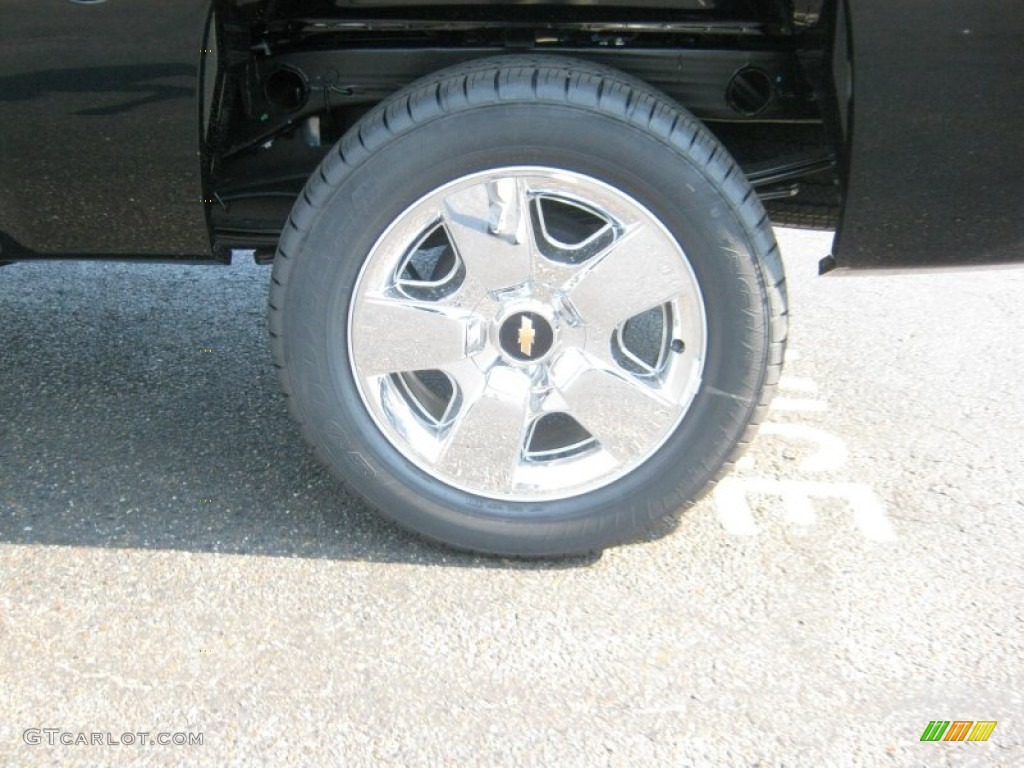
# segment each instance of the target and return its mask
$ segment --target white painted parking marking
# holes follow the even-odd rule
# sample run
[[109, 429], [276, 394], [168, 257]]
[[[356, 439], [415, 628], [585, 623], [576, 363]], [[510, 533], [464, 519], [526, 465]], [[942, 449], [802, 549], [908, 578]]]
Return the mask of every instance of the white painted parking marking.
[[802, 472], [820, 472], [838, 469], [847, 461], [848, 453], [845, 443], [835, 435], [818, 428], [800, 424], [767, 422], [760, 427], [760, 433], [790, 439], [798, 443], [814, 443], [818, 449], [801, 461], [798, 468]]
[[818, 386], [816, 382], [809, 378], [787, 375], [781, 375], [778, 385], [779, 389], [795, 392], [809, 394], [816, 394], [818, 391]]
[[770, 410], [778, 411], [801, 412], [824, 412], [828, 410], [828, 406], [826, 402], [814, 399], [780, 397], [775, 397], [770, 406]]
[[[774, 496], [782, 499], [785, 522], [800, 526], [813, 526], [817, 520], [814, 499], [833, 498], [845, 501], [850, 508], [855, 523], [865, 538], [875, 541], [891, 541], [896, 538], [895, 531], [886, 517], [884, 504], [869, 486], [861, 483], [784, 478], [738, 477], [734, 475], [720, 481], [713, 494], [713, 500], [720, 523], [730, 533], [743, 536], [756, 536], [757, 527], [750, 501], [751, 496]], [[811, 451], [797, 466], [798, 472], [810, 474], [837, 470], [847, 462], [848, 452], [845, 442], [839, 437], [821, 428], [797, 423], [766, 422], [759, 428], [762, 434], [774, 436], [795, 444], [805, 451], [812, 445]], [[820, 413], [828, 410], [828, 403], [821, 399], [783, 396], [773, 399], [771, 410], [798, 413]], [[811, 378], [784, 375], [779, 382], [779, 389], [801, 394], [816, 394], [819, 386]], [[736, 471], [745, 472], [755, 469], [755, 459], [747, 455], [736, 463]]]
[[715, 488], [714, 499], [719, 521], [726, 530], [734, 535], [753, 536], [758, 531], [748, 498], [754, 494], [780, 497], [785, 505], [787, 522], [803, 525], [814, 525], [817, 515], [812, 499], [833, 498], [843, 500], [849, 505], [855, 524], [867, 539], [880, 542], [896, 540], [895, 532], [885, 515], [884, 505], [871, 488], [861, 483], [726, 477]]

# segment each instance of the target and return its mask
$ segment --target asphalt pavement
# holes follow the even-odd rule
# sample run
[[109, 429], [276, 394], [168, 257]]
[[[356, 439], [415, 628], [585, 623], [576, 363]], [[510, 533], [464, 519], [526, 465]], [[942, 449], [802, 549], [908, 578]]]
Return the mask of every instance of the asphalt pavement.
[[[383, 522], [318, 465], [287, 416], [267, 351], [265, 317], [269, 269], [242, 262], [230, 267], [65, 263], [0, 267], [0, 765], [13, 765], [776, 766], [1024, 766], [1024, 268], [920, 274], [817, 278], [816, 263], [830, 245], [826, 235], [780, 230], [790, 283], [792, 326], [784, 380], [768, 422], [745, 460], [714, 492], [643, 541], [586, 558], [524, 563], [459, 554], [420, 540]], [[934, 720], [997, 721], [988, 741], [921, 742]]]

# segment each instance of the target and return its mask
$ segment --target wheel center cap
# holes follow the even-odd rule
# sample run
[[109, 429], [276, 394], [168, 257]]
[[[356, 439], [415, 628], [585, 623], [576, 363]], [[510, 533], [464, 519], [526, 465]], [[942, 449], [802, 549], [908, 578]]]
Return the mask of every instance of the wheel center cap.
[[550, 351], [554, 340], [553, 328], [548, 320], [537, 312], [521, 311], [510, 315], [502, 322], [499, 331], [499, 342], [503, 352], [508, 356], [518, 361], [529, 362], [541, 359]]

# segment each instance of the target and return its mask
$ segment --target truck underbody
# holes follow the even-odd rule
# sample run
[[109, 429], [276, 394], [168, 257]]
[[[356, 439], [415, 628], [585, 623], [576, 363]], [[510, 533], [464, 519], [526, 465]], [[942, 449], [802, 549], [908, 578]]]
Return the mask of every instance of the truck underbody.
[[537, 6], [508, 3], [405, 3], [400, 7], [375, 0], [358, 3], [312, 0], [285, 2], [265, 1], [219, 3], [210, 18], [203, 50], [203, 190], [217, 258], [227, 259], [233, 249], [255, 249], [258, 259], [271, 259], [282, 226], [296, 198], [328, 149], [371, 107], [414, 80], [446, 66], [498, 54], [555, 54], [591, 61], [627, 73], [666, 92], [707, 125], [736, 158], [777, 225], [834, 229], [841, 206], [842, 119], [834, 92], [831, 62], [835, 7], [819, 0], [760, 2], [741, 0], [552, 4], [538, 14]]

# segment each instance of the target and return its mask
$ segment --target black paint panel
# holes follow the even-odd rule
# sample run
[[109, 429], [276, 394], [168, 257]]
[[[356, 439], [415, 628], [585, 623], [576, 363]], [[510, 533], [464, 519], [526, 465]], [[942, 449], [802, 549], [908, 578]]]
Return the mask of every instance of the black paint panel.
[[77, 4], [64, 0], [3, 0], [0, 15], [0, 244], [5, 258], [26, 250], [39, 254], [86, 256], [168, 256], [209, 254], [209, 240], [201, 196], [196, 83], [207, 0], [117, 0], [96, 4]]
[[1024, 2], [1017, 0], [850, 0], [853, 58], [852, 146], [845, 213], [835, 242], [839, 266], [868, 267], [997, 263], [1024, 260]]

